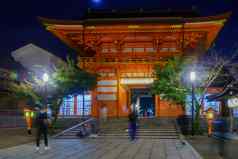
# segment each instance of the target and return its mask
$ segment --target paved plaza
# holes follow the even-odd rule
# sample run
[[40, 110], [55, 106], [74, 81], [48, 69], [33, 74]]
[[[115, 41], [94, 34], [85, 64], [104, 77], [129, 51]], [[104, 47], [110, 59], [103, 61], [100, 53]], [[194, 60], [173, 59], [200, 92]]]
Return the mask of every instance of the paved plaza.
[[189, 144], [181, 144], [180, 140], [170, 139], [157, 140], [145, 139], [139, 139], [133, 142], [126, 139], [85, 139], [81, 140], [77, 139], [72, 140], [66, 139], [59, 140], [52, 139], [50, 142], [50, 150], [45, 151], [43, 148], [38, 152], [36, 152], [34, 143], [32, 143], [5, 149], [0, 149], [0, 159], [196, 159], [200, 158], [199, 156], [193, 149]]

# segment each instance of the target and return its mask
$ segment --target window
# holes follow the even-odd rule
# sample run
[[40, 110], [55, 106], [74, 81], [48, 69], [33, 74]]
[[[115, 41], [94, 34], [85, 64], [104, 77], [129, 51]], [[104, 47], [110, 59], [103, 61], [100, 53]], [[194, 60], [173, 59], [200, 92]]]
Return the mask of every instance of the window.
[[111, 48], [111, 52], [114, 53], [118, 52], [117, 51], [117, 49], [115, 48]]
[[[77, 115], [90, 115], [91, 113], [91, 103], [92, 105], [91, 95], [89, 94], [85, 94], [83, 98], [83, 95], [78, 95], [65, 97], [63, 100], [63, 102], [60, 108], [60, 115], [66, 116]], [[77, 100], [77, 102], [73, 100], [76, 98]], [[84, 103], [82, 102], [84, 101]], [[76, 107], [76, 111], [75, 109]], [[83, 99], [84, 97], [84, 100]]]
[[102, 51], [102, 53], [108, 53], [109, 51], [109, 49], [107, 48], [103, 48]]
[[[91, 95], [87, 94], [85, 94], [83, 98], [83, 95], [78, 95], [77, 98], [77, 115], [90, 115], [91, 113]], [[84, 104], [83, 102], [84, 100]]]
[[132, 48], [125, 48], [124, 47], [123, 52], [128, 53], [128, 52], [132, 52]]
[[164, 47], [159, 50], [162, 52], [166, 52], [170, 49], [168, 48], [166, 48]]
[[69, 97], [65, 97], [63, 100], [62, 107], [61, 105], [60, 111], [60, 115], [68, 116], [73, 115], [74, 115], [74, 97], [72, 96], [67, 96]]
[[146, 52], [151, 52], [152, 53], [157, 51], [153, 48], [145, 48], [146, 50]]
[[144, 48], [134, 48], [134, 50], [133, 48], [134, 52], [144, 52]]
[[177, 49], [174, 47], [168, 49], [170, 50], [168, 51], [172, 52], [176, 52]]

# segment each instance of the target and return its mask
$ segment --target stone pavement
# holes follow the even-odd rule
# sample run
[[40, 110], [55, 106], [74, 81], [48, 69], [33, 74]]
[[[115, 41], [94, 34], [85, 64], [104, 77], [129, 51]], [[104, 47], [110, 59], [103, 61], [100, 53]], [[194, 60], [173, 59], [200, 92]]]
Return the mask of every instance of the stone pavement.
[[177, 139], [165, 139], [161, 140], [155, 139], [139, 139], [133, 142], [126, 139], [82, 139], [84, 140], [77, 139], [71, 140], [65, 139], [59, 140], [52, 139], [50, 142], [50, 150], [46, 151], [42, 148], [39, 153], [35, 151], [35, 147], [33, 143], [23, 145], [10, 148], [2, 149], [0, 151], [0, 159], [199, 159], [199, 156], [188, 143], [184, 145]]

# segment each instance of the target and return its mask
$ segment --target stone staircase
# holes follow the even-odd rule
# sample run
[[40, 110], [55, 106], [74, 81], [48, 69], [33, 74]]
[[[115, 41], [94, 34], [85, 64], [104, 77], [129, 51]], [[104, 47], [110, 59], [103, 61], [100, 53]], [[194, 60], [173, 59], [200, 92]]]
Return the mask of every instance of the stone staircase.
[[[162, 119], [152, 118], [141, 118], [143, 119], [139, 119], [137, 133], [137, 138], [146, 139], [178, 139], [179, 134], [175, 127], [175, 120], [173, 119], [166, 118]], [[98, 124], [100, 125], [98, 135], [94, 138], [105, 139], [103, 138], [111, 139], [109, 138], [118, 139], [127, 139], [129, 138], [128, 131], [128, 119], [126, 118], [122, 118], [118, 119], [110, 119], [105, 122], [102, 122]], [[85, 124], [89, 126], [90, 120], [88, 120], [74, 126], [54, 136], [54, 138], [59, 139], [79, 139], [79, 131], [84, 132], [90, 134], [92, 127], [92, 123], [89, 127], [86, 126], [85, 128]]]
[[[137, 133], [137, 138], [148, 139], [178, 139], [179, 134], [175, 127], [175, 120], [173, 119], [158, 119], [154, 118], [148, 119], [149, 118], [145, 119], [139, 119]], [[108, 121], [100, 124], [100, 131], [98, 135], [98, 138], [125, 138], [129, 138], [128, 133], [128, 120], [126, 119], [111, 119]]]
[[79, 133], [80, 132], [81, 132], [86, 136], [95, 131], [96, 127], [96, 123], [97, 124], [95, 119], [87, 119], [89, 120], [82, 121], [70, 128], [65, 130], [64, 131], [59, 133], [54, 136], [53, 137], [53, 138], [58, 139], [76, 139], [80, 138]]

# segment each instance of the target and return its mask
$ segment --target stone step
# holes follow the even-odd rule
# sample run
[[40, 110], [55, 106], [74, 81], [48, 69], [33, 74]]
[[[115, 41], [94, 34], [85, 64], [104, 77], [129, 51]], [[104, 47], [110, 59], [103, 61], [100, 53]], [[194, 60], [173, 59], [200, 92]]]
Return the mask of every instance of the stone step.
[[[136, 130], [141, 131], [174, 131], [177, 129], [143, 129], [139, 128]], [[102, 131], [123, 131], [129, 129], [127, 128], [125, 129], [99, 129]]]
[[[136, 136], [137, 138], [142, 139], [178, 139], [178, 136]], [[102, 138], [103, 139], [104, 138], [108, 139], [112, 138], [116, 138], [113, 136], [99, 136], [95, 139]], [[117, 139], [129, 139], [129, 136], [117, 136]]]
[[[143, 134], [137, 133], [137, 136], [178, 136], [178, 134], [174, 133], [176, 134]], [[112, 136], [116, 137], [121, 136], [128, 136], [128, 134], [100, 134], [97, 136]], [[78, 135], [74, 134], [65, 134], [60, 136], [72, 136], [76, 137]]]
[[[178, 132], [176, 131], [139, 131], [138, 129], [137, 133], [140, 134], [148, 134], [152, 135], [161, 134], [178, 134]], [[115, 131], [106, 131], [104, 132], [102, 131], [98, 134], [128, 134], [128, 132], [126, 131], [117, 131], [119, 132]], [[77, 131], [70, 131], [64, 134], [65, 135], [75, 135], [79, 132]]]
[[[178, 131], [175, 130], [136, 130], [137, 132], [148, 133], [173, 133]], [[102, 130], [100, 130], [100, 133], [106, 133], [110, 132], [111, 133], [115, 133], [128, 132], [128, 130], [117, 130], [119, 131], [112, 130], [108, 131]], [[75, 132], [77, 131], [73, 131], [71, 132]]]
[[[154, 131], [147, 130], [149, 131], [145, 130], [135, 130], [138, 132], [148, 133], [146, 132], [151, 133], [149, 132], [154, 133], [158, 133], [156, 132], [160, 133], [158, 132], [165, 133], [170, 133], [179, 132], [176, 130], [171, 130], [167, 131], [161, 130], [152, 130]], [[103, 133], [108, 133], [106, 132], [114, 133], [120, 133], [127, 132], [130, 130], [125, 130], [115, 131], [111, 130], [113, 131], [107, 131], [101, 130], [98, 132]]]
[[[137, 130], [137, 136], [141, 138], [169, 138], [178, 138], [178, 133], [174, 126], [173, 122], [165, 120], [151, 119], [139, 119], [139, 127]], [[106, 122], [101, 123], [100, 128], [99, 138], [100, 137], [113, 138], [129, 138], [128, 133], [128, 121], [126, 118], [122, 120], [120, 119], [113, 119]], [[67, 138], [71, 139], [80, 138], [76, 136], [78, 132], [81, 131], [81, 128], [75, 128], [56, 138]]]
[[[137, 136], [137, 138], [142, 139], [178, 139], [178, 136]], [[76, 136], [58, 136], [57, 139], [82, 139]], [[89, 138], [92, 139], [113, 139], [116, 137], [112, 136], [99, 136], [94, 138]], [[117, 136], [117, 139], [129, 139], [129, 136]]]
[[[178, 134], [177, 133], [163, 134], [158, 134], [160, 133], [155, 134], [151, 134], [147, 133], [148, 134], [137, 133], [137, 135], [146, 136], [177, 136]], [[129, 133], [126, 133], [122, 134], [99, 134], [99, 136], [127, 136], [128, 134]], [[67, 134], [70, 135], [74, 135], [72, 134]]]
[[[154, 130], [158, 129], [165, 130], [173, 130], [177, 128], [173, 127], [159, 127], [149, 128], [145, 128], [138, 126], [138, 129], [147, 130]], [[104, 128], [100, 128], [103, 129], [108, 130], [112, 129], [115, 130], [128, 129], [128, 125], [127, 127], [123, 127], [111, 128], [112, 127]]]
[[[153, 136], [164, 136], [162, 135], [166, 136], [173, 135], [178, 135], [178, 133], [176, 132], [137, 132], [138, 135]], [[117, 136], [121, 136], [128, 135], [128, 132], [120, 132], [116, 133], [106, 132], [102, 132], [104, 133], [99, 133], [99, 135], [106, 135]], [[63, 136], [77, 136], [77, 133], [79, 132], [68, 132], [62, 135]]]
[[62, 135], [64, 136], [59, 136], [55, 139], [82, 139], [76, 136], [68, 136]]
[[[151, 134], [145, 135], [138, 134], [135, 136], [142, 137], [178, 137], [178, 135], [177, 134], [171, 135], [149, 135]], [[111, 137], [117, 137], [115, 138], [126, 136], [130, 136], [128, 134], [126, 135], [127, 134], [122, 135], [118, 135], [112, 134], [108, 135], [102, 134], [104, 135], [100, 135], [98, 136]]]

